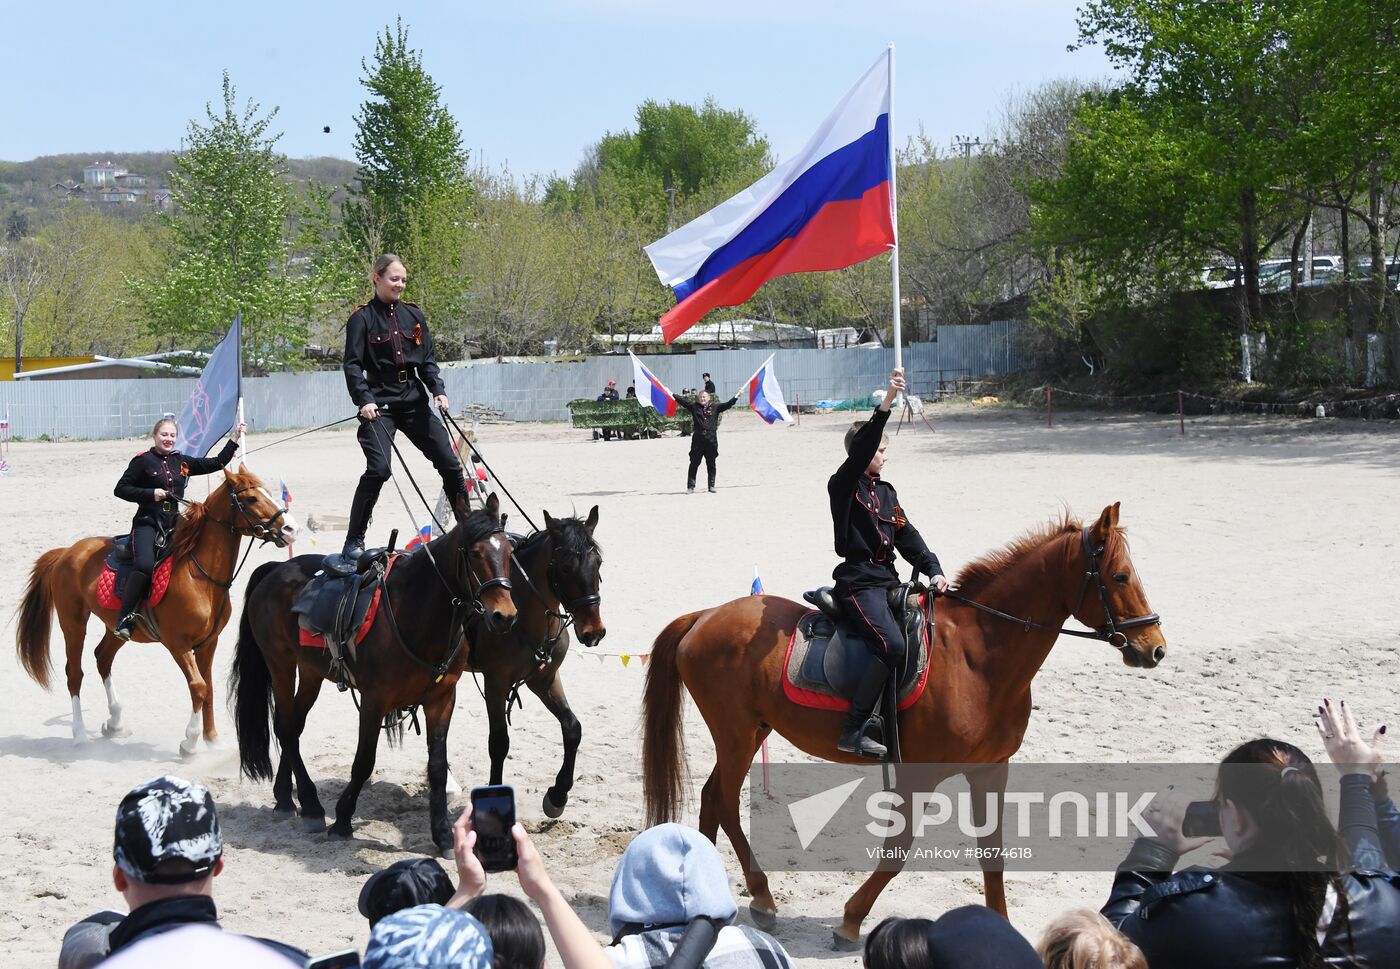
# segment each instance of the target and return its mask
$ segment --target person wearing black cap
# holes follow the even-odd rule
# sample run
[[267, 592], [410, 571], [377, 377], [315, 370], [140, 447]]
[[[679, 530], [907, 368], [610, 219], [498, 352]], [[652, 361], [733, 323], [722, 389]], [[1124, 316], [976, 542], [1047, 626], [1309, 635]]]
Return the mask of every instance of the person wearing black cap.
[[[111, 911], [99, 913], [68, 929], [59, 958], [59, 969], [86, 969], [142, 939], [196, 923], [220, 929], [211, 884], [224, 868], [223, 843], [216, 807], [208, 790], [199, 784], [166, 774], [139, 785], [123, 798], [117, 810], [114, 843], [113, 885], [125, 898], [130, 913], [124, 917]], [[291, 946], [259, 937], [258, 941], [302, 966], [308, 954]]]
[[445, 905], [453, 896], [455, 889], [446, 871], [437, 860], [430, 858], [413, 858], [399, 861], [373, 874], [364, 884], [359, 896], [358, 907], [360, 914], [368, 920], [371, 928], [382, 919], [400, 910], [424, 904]]
[[400, 258], [388, 252], [375, 261], [372, 273], [375, 297], [354, 311], [347, 323], [342, 372], [361, 421], [357, 437], [368, 464], [356, 488], [350, 511], [344, 554], [353, 558], [361, 552], [381, 487], [390, 475], [393, 439], [399, 429], [422, 454], [430, 460], [441, 477], [448, 502], [460, 522], [466, 511], [463, 471], [443, 425], [429, 410], [429, 395], [438, 411], [448, 412], [450, 405], [435, 357], [434, 343], [424, 313], [414, 304], [401, 299], [409, 277]]
[[937, 591], [944, 591], [948, 584], [940, 563], [906, 515], [893, 486], [881, 477], [888, 440], [884, 433], [891, 405], [905, 387], [902, 367], [891, 371], [888, 391], [870, 419], [853, 425], [845, 435], [846, 458], [828, 482], [836, 553], [845, 560], [834, 569], [834, 595], [854, 632], [868, 645], [877, 661], [869, 663], [858, 685], [836, 746], [841, 751], [871, 758], [884, 758], [887, 748], [866, 734], [866, 727], [886, 682], [902, 668], [906, 647], [903, 631], [891, 612], [887, 594], [900, 583], [894, 560], [896, 551], [928, 576]]
[[675, 397], [677, 405], [691, 412], [693, 424], [687, 478], [687, 490], [689, 494], [695, 490], [697, 472], [702, 458], [706, 464], [708, 480], [708, 492], [716, 492], [717, 429], [720, 414], [735, 405], [738, 399], [737, 394], [724, 403], [714, 404], [709, 391], [702, 390], [694, 403], [680, 397]]
[[969, 905], [950, 910], [927, 927], [928, 960], [917, 969], [1044, 969], [1032, 945], [1003, 917], [985, 906]]

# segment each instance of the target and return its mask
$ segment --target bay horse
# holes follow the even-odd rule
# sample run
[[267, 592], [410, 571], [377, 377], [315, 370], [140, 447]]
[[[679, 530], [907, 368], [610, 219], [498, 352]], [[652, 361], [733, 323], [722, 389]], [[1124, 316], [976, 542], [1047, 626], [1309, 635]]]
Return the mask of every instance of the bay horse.
[[[1010, 757], [1020, 748], [1032, 711], [1031, 684], [1070, 615], [1098, 632], [1063, 631], [1109, 641], [1129, 666], [1151, 670], [1165, 657], [1166, 645], [1118, 526], [1120, 504], [1114, 503], [1087, 527], [1069, 518], [1031, 533], [969, 565], [958, 578], [954, 595], [939, 605], [925, 691], [900, 717], [898, 731], [904, 760], [911, 763], [986, 766], [961, 771], [970, 785], [974, 825], [982, 829], [989, 792], [1002, 802]], [[786, 697], [783, 686], [786, 649], [807, 606], [774, 596], [752, 596], [674, 619], [655, 640], [646, 677], [643, 705], [644, 796], [648, 826], [675, 818], [681, 806], [683, 758], [682, 686], [689, 691], [713, 737], [717, 760], [702, 790], [698, 827], [712, 841], [721, 826], [736, 851], [751, 897], [750, 910], [756, 924], [772, 926], [777, 907], [740, 824], [740, 792], [753, 757], [773, 729], [807, 754], [832, 762], [869, 763], [835, 748], [844, 713], [798, 706]], [[902, 864], [882, 864], [849, 899], [834, 938], [839, 948], [858, 942], [863, 919]], [[980, 839], [986, 906], [1007, 913], [1000, 850], [1000, 826]]]
[[[244, 535], [285, 546], [296, 538], [297, 526], [291, 514], [273, 498], [264, 483], [244, 466], [237, 470], [224, 469], [224, 477], [203, 503], [189, 502], [172, 535], [170, 582], [160, 603], [151, 610], [161, 642], [171, 654], [187, 681], [192, 709], [179, 750], [186, 757], [194, 753], [201, 731], [207, 745], [217, 745], [211, 670], [218, 637], [231, 616], [229, 589], [234, 579], [239, 545]], [[49, 688], [51, 614], [56, 611], [66, 647], [66, 679], [72, 705], [72, 741], [78, 745], [88, 740], [79, 697], [83, 680], [82, 656], [88, 616], [96, 615], [106, 628], [95, 650], [97, 670], [105, 688], [109, 717], [100, 728], [104, 736], [124, 736], [123, 709], [110, 674], [114, 658], [125, 642], [113, 633], [119, 610], [103, 608], [97, 600], [97, 583], [114, 542], [109, 536], [94, 536], [44, 553], [34, 564], [19, 613], [15, 644], [20, 664], [39, 685]], [[132, 639], [142, 643], [158, 641], [145, 623], [138, 623]]]
[[[349, 782], [338, 799], [329, 837], [350, 838], [356, 800], [375, 767], [379, 731], [396, 709], [423, 707], [426, 723], [431, 833], [439, 850], [450, 853], [453, 842], [447, 811], [447, 738], [455, 703], [457, 682], [467, 663], [463, 626], [474, 612], [483, 626], [497, 632], [507, 631], [516, 619], [510, 576], [511, 546], [505, 534], [498, 499], [493, 492], [483, 508], [467, 513], [465, 495], [459, 497], [461, 520], [446, 535], [397, 559], [388, 573], [372, 625], [358, 646], [353, 671], [360, 694], [358, 739]], [[303, 826], [309, 832], [325, 830], [325, 813], [300, 751], [300, 736], [324, 682], [332, 677], [330, 650], [300, 646], [298, 620], [290, 607], [323, 563], [322, 555], [306, 555], [259, 567], [249, 579], [230, 684], [233, 695], [242, 774], [253, 780], [272, 780], [276, 813], [293, 814], [292, 783], [294, 778]], [[282, 750], [275, 777], [271, 763], [269, 721]]]
[[503, 634], [484, 629], [473, 633], [469, 670], [482, 673], [489, 726], [490, 785], [501, 784], [510, 743], [508, 713], [521, 685], [528, 687], [560, 723], [565, 757], [554, 782], [543, 797], [543, 811], [549, 818], [561, 817], [574, 781], [574, 767], [582, 729], [567, 700], [558, 671], [570, 647], [570, 624], [585, 645], [594, 647], [607, 633], [600, 611], [601, 550], [593, 536], [600, 514], [595, 504], [586, 521], [573, 517], [556, 519], [544, 511], [545, 528], [521, 539], [516, 547], [512, 577], [518, 619], [511, 632]]

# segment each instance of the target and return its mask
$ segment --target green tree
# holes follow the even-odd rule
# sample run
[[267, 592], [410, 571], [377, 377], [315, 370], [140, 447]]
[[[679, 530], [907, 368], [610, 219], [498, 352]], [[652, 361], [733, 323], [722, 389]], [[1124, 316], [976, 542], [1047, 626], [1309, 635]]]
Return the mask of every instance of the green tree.
[[328, 281], [321, 273], [310, 271], [294, 251], [293, 218], [298, 216], [284, 158], [274, 150], [279, 136], [267, 133], [276, 109], [261, 117], [259, 106], [251, 101], [239, 111], [234, 85], [224, 72], [221, 107], [206, 106], [207, 124], [191, 121], [170, 177], [175, 213], [163, 217], [169, 232], [169, 248], [160, 271], [132, 278], [131, 294], [145, 312], [154, 333], [172, 345], [210, 345], [224, 333], [236, 312], [241, 312], [246, 343], [245, 358], [264, 366], [285, 365], [301, 358], [310, 319], [327, 300]]
[[[468, 158], [457, 123], [440, 100], [441, 90], [424, 68], [421, 52], [409, 47], [408, 32], [401, 20], [377, 38], [372, 64], [362, 59], [362, 85], [370, 93], [356, 117], [355, 153], [360, 166], [357, 180], [344, 207], [344, 225], [350, 247], [367, 263], [383, 251], [392, 251], [412, 260], [411, 271], [421, 274], [424, 252], [413, 252], [414, 221], [423, 217], [422, 206], [434, 204], [437, 194], [457, 195], [466, 184], [466, 166]], [[420, 242], [424, 230], [417, 229]]]

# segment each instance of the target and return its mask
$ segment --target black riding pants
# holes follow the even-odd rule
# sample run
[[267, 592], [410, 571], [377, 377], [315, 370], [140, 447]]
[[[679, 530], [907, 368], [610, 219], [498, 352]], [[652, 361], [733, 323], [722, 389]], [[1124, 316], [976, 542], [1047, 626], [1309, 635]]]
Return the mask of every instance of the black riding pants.
[[688, 485], [693, 485], [696, 480], [696, 476], [702, 457], [706, 464], [709, 485], [714, 486], [716, 479], [717, 442], [705, 440], [698, 436], [693, 436], [689, 456], [689, 464], [687, 478]]
[[841, 590], [836, 595], [853, 632], [864, 640], [874, 655], [891, 671], [897, 674], [903, 667], [906, 648], [903, 632], [890, 610], [887, 589], [875, 587], [856, 590]]
[[132, 571], [128, 574], [123, 594], [120, 618], [131, 613], [148, 592], [152, 573], [154, 569], [155, 543], [158, 529], [148, 524], [135, 524], [132, 529], [130, 543], [133, 560]]
[[389, 478], [393, 453], [391, 445], [397, 431], [402, 431], [412, 444], [431, 461], [441, 478], [450, 503], [463, 489], [463, 471], [442, 424], [431, 412], [425, 403], [391, 409], [382, 407], [375, 422], [361, 419], [357, 437], [367, 462], [366, 470], [360, 479], [356, 494], [357, 504], [364, 505], [366, 519], [383, 484]]

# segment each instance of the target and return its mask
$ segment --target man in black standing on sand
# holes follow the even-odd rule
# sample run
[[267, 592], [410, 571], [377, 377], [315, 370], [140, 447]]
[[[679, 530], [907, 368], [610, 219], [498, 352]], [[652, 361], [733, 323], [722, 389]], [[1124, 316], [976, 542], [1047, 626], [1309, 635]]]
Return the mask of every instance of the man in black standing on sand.
[[708, 479], [708, 491], [713, 494], [716, 490], [717, 428], [720, 414], [737, 403], [737, 395], [722, 404], [715, 404], [709, 392], [703, 390], [699, 393], [697, 401], [693, 402], [677, 397], [677, 404], [691, 412], [693, 423], [687, 480], [687, 493], [694, 493], [697, 471], [702, 458], [706, 462]]
[[711, 374], [707, 372], [702, 374], [703, 384], [703, 388], [705, 392], [713, 396], [717, 393], [716, 385], [711, 378]]

